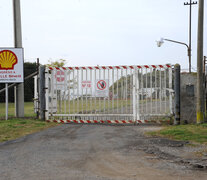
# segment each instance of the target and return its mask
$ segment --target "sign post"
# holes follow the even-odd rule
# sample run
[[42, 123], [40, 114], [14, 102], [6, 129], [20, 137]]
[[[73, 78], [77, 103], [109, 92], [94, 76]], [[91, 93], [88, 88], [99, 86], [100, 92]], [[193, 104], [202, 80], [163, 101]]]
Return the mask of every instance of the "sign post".
[[6, 93], [4, 94], [6, 94], [5, 98], [6, 104], [5, 111], [6, 109], [6, 118], [4, 119], [8, 120], [8, 83], [5, 84], [5, 89]]
[[24, 81], [23, 72], [23, 49], [21, 48], [0, 48], [0, 83], [5, 83], [5, 87], [6, 91], [5, 95], [6, 109], [6, 121], [8, 118], [8, 83], [19, 83]]

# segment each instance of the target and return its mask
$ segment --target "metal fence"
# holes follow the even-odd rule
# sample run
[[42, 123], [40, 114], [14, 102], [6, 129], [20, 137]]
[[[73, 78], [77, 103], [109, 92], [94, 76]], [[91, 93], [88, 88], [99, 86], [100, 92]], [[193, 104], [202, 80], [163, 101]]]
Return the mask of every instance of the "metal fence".
[[46, 116], [47, 120], [60, 120], [63, 122], [77, 121], [75, 122], [102, 122], [107, 121], [122, 122], [126, 123], [139, 122], [150, 119], [150, 117], [161, 116], [170, 116], [173, 114], [172, 93], [172, 65], [152, 65], [150, 66], [106, 66], [84, 67], [77, 67], [47, 68], [46, 73]]
[[[33, 76], [38, 73], [36, 72], [38, 66], [37, 63], [24, 63], [24, 102], [25, 100], [24, 107], [25, 117], [34, 117], [36, 116], [34, 110], [33, 102], [34, 96], [34, 83]], [[15, 112], [15, 89], [14, 91], [16, 84], [14, 83], [9, 83], [8, 86], [9, 86], [8, 97], [9, 105], [8, 114], [9, 118], [13, 118], [16, 117]], [[1, 120], [5, 119], [5, 105], [6, 107], [5, 100], [5, 85], [4, 83], [0, 83], [0, 120], [3, 119]]]

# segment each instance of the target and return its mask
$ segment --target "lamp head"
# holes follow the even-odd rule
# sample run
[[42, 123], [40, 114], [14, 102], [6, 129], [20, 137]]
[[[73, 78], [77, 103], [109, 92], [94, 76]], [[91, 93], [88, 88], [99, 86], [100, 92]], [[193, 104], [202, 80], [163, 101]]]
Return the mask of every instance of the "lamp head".
[[159, 38], [161, 39], [155, 42], [157, 42], [157, 46], [160, 47], [162, 47], [160, 46], [164, 43], [164, 39], [163, 38]]

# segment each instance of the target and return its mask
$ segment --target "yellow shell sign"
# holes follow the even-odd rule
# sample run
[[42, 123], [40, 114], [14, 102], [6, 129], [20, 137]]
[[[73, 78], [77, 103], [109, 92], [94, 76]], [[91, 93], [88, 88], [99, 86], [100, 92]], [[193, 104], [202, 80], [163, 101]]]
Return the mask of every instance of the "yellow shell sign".
[[17, 57], [12, 51], [8, 50], [2, 50], [4, 51], [0, 51], [0, 70], [12, 70], [14, 69], [14, 65], [17, 64], [18, 60]]

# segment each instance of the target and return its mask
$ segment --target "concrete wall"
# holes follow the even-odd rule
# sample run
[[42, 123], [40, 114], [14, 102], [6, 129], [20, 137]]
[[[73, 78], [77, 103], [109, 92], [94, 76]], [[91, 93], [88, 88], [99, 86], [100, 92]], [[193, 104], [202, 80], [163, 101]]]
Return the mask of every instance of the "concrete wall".
[[181, 77], [180, 75], [181, 81], [181, 123], [195, 123], [196, 121], [196, 105], [197, 83], [197, 78], [196, 73], [190, 73], [192, 74], [186, 73], [181, 73]]

